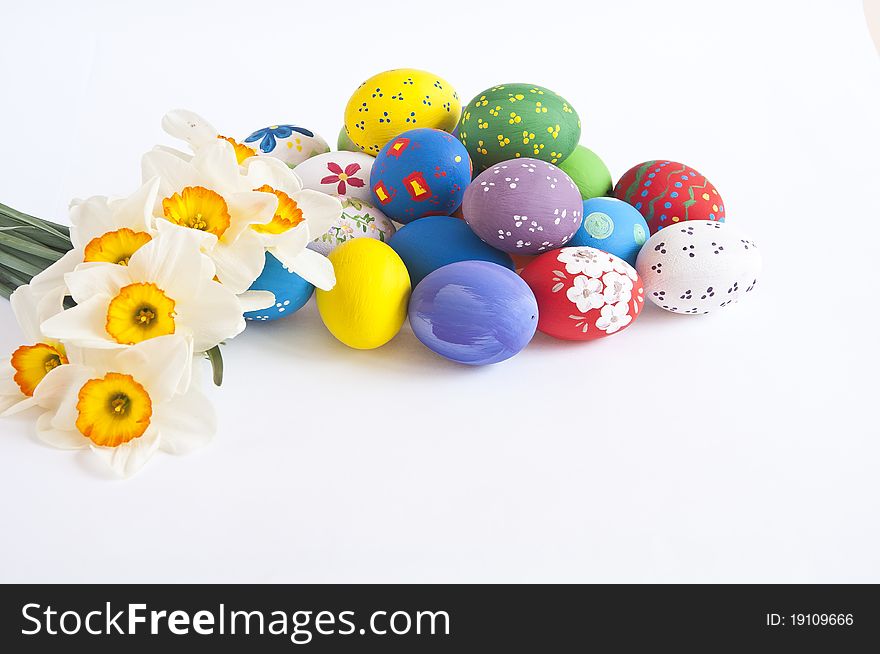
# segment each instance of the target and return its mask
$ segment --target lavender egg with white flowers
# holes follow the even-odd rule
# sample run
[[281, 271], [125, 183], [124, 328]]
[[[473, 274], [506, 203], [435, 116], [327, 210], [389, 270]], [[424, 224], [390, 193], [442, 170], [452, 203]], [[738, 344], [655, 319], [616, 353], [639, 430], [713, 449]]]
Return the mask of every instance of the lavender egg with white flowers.
[[501, 162], [480, 173], [466, 189], [462, 207], [464, 218], [473, 230], [483, 241], [496, 248], [513, 254], [537, 254], [566, 245], [582, 224], [582, 203], [580, 191], [568, 175], [552, 163], [530, 158], [521, 158]]
[[494, 263], [483, 261], [462, 261], [443, 266], [426, 276], [413, 291], [409, 304], [408, 315], [414, 334], [423, 344], [434, 352], [455, 362], [476, 366], [501, 362], [520, 352], [531, 340], [537, 327], [538, 307], [531, 289], [518, 275], [509, 269]]

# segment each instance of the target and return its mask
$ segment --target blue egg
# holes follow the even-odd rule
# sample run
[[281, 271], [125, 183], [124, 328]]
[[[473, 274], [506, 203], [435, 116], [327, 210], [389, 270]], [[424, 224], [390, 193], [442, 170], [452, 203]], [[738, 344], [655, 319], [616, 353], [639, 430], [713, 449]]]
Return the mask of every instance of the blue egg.
[[378, 154], [371, 170], [370, 187], [375, 206], [391, 219], [404, 224], [425, 216], [434, 215], [451, 215], [461, 204], [464, 192], [471, 179], [471, 163], [466, 148], [451, 134], [437, 129], [419, 128], [406, 131], [387, 143]]
[[275, 320], [292, 314], [304, 306], [308, 301], [314, 290], [314, 286], [295, 273], [290, 271], [276, 258], [267, 252], [263, 271], [251, 286], [249, 290], [261, 290], [270, 291], [275, 294], [275, 305], [269, 308], [247, 312], [243, 315], [247, 320], [256, 321], [266, 321]]
[[514, 263], [510, 255], [493, 248], [480, 239], [471, 229], [465, 221], [450, 216], [429, 216], [413, 222], [400, 229], [387, 242], [397, 253], [403, 261], [409, 273], [413, 288], [417, 285], [430, 273], [451, 263], [474, 260], [487, 261], [515, 270]]
[[408, 313], [411, 326], [417, 338], [428, 348], [447, 359], [469, 365], [486, 365], [506, 360], [521, 351], [531, 340], [536, 330], [538, 315], [537, 302], [528, 285], [514, 272], [505, 267], [486, 261], [461, 261], [444, 266], [427, 275], [416, 287], [411, 296]]
[[565, 247], [584, 246], [593, 247], [617, 256], [634, 266], [640, 249], [647, 239], [649, 234], [647, 223], [639, 211], [624, 201], [607, 197], [598, 197], [583, 201], [583, 224]]

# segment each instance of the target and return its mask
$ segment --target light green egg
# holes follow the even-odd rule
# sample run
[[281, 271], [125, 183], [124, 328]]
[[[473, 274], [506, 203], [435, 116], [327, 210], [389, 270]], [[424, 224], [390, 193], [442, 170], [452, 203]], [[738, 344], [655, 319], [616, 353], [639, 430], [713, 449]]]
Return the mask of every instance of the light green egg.
[[581, 193], [583, 201], [596, 197], [603, 197], [610, 196], [613, 187], [611, 175], [605, 164], [594, 152], [582, 145], [578, 145], [572, 154], [558, 165], [574, 181]]
[[337, 150], [342, 151], [361, 152], [360, 148], [356, 145], [353, 142], [348, 135], [344, 127], [340, 129], [337, 141]]

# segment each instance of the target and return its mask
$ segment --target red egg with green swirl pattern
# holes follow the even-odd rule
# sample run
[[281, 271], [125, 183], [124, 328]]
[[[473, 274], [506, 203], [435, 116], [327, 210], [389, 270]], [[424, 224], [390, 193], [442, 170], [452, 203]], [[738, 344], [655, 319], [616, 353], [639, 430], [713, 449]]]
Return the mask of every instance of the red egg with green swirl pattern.
[[707, 220], [725, 222], [724, 204], [719, 193], [706, 177], [687, 165], [667, 160], [651, 160], [633, 167], [622, 176], [613, 190], [613, 197], [627, 202], [640, 211], [647, 223], [652, 234], [670, 225], [689, 220]]

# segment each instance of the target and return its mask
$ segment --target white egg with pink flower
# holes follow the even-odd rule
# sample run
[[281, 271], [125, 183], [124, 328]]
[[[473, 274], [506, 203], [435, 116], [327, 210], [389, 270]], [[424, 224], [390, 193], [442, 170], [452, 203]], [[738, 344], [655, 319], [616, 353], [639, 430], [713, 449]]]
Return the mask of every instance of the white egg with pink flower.
[[295, 167], [294, 171], [300, 178], [304, 188], [367, 202], [372, 201], [369, 185], [370, 175], [375, 158], [361, 152], [342, 151], [324, 153], [306, 160]]

